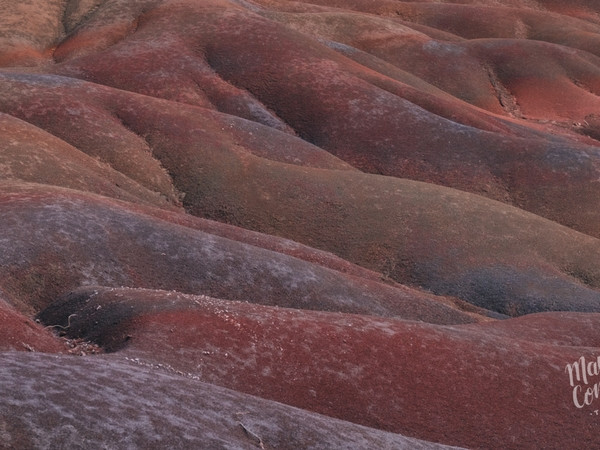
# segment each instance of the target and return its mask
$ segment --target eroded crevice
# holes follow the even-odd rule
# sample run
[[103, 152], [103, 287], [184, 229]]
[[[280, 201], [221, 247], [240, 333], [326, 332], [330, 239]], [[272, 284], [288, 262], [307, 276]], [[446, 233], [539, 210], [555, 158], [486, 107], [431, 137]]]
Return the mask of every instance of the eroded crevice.
[[67, 36], [80, 26], [88, 21], [107, 0], [66, 0], [61, 21], [63, 26], [64, 35]]
[[[83, 0], [79, 2], [72, 0], [68, 0], [63, 11], [62, 24], [64, 33], [53, 50], [52, 58], [59, 63], [74, 56], [81, 56], [96, 51], [104, 50], [121, 42], [133, 34], [137, 32], [144, 15], [151, 9], [156, 2], [143, 2], [139, 5], [135, 3], [127, 10], [128, 15], [118, 16], [111, 16], [110, 5], [105, 8], [107, 0]], [[82, 7], [82, 2], [88, 6]]]
[[483, 67], [486, 71], [492, 88], [499, 103], [502, 108], [510, 117], [522, 119], [523, 116], [516, 98], [504, 84], [502, 83], [492, 67], [488, 65]]
[[62, 42], [66, 37], [69, 33], [67, 23], [67, 18], [69, 7], [73, 1], [67, 0], [66, 1], [62, 8], [59, 19], [59, 23], [62, 28], [58, 33], [58, 37], [57, 42]]
[[[160, 194], [164, 196], [177, 207], [183, 207], [183, 200], [186, 194], [177, 188], [172, 175], [162, 163], [162, 161], [154, 155], [153, 149], [151, 143], [144, 134], [139, 133], [134, 127], [130, 125], [123, 115], [116, 111], [112, 111], [112, 115], [121, 125], [124, 129], [136, 136], [144, 142], [147, 149], [148, 156], [152, 159], [166, 179], [168, 180], [168, 192], [160, 192]], [[140, 181], [136, 180], [137, 182], [141, 183], [146, 187], [154, 191], [158, 186], [148, 186]]]
[[584, 83], [578, 79], [574, 78], [570, 78], [570, 80], [574, 85], [592, 95], [597, 96], [595, 97], [600, 97], [599, 93], [595, 92], [594, 91], [594, 90]]
[[520, 19], [515, 21], [515, 25], [514, 36], [517, 39], [528, 39], [530, 34], [529, 27], [523, 20]]
[[237, 91], [234, 96], [239, 100], [244, 100], [244, 110], [235, 111], [230, 107], [226, 107], [227, 100], [223, 101], [223, 92], [216, 92], [207, 90], [195, 77], [193, 81], [198, 89], [206, 98], [217, 111], [255, 122], [297, 137], [298, 133], [293, 126], [251, 92], [245, 88], [237, 86], [230, 81], [224, 78], [215, 67], [211, 64], [209, 57], [204, 55], [203, 61], [214, 77], [230, 88]]

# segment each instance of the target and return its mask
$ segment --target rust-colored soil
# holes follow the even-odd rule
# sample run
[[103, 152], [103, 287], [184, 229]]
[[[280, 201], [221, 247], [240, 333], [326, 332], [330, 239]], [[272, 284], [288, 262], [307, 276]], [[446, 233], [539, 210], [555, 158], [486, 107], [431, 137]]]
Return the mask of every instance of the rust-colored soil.
[[[581, 410], [575, 407], [565, 365], [583, 356], [593, 356], [599, 337], [600, 316], [589, 314], [582, 318], [563, 313], [553, 313], [486, 324], [443, 326], [401, 320], [333, 313], [319, 313], [261, 306], [169, 292], [98, 288], [74, 293], [40, 314], [42, 321], [68, 327], [66, 335], [83, 337], [147, 366], [162, 364], [170, 369], [204, 381], [364, 425], [432, 441], [472, 447], [498, 448], [506, 445], [506, 437], [497, 430], [510, 428], [512, 438], [524, 448], [543, 447], [564, 448], [595, 439], [597, 419], [591, 406]], [[563, 336], [580, 321], [584, 326], [572, 331], [570, 337]], [[546, 331], [533, 337], [531, 330], [537, 327]], [[548, 422], [562, 423], [560, 428], [548, 427]]]
[[444, 0], [439, 2], [379, 0], [33, 0], [0, 2], [0, 442], [11, 448], [115, 448], [442, 448], [447, 445], [472, 448], [598, 448], [600, 259], [600, 6], [593, 0]]
[[63, 343], [48, 329], [24, 315], [16, 311], [5, 302], [0, 299], [0, 324], [2, 331], [0, 338], [0, 351], [26, 351], [35, 352], [58, 353], [66, 351]]

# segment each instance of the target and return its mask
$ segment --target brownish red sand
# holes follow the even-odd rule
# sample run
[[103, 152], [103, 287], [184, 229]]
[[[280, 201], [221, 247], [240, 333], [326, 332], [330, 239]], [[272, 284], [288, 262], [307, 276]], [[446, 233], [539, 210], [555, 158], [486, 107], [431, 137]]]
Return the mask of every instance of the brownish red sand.
[[592, 0], [471, 0], [437, 2], [377, 0], [70, 0], [0, 2], [0, 181], [0, 440], [5, 448], [445, 448], [593, 448], [598, 446], [600, 358], [600, 6]]

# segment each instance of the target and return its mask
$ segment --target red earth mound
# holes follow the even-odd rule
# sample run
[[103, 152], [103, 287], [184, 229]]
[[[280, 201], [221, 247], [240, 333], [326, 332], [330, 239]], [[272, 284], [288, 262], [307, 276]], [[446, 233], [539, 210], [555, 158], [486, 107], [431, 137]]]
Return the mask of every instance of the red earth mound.
[[[597, 156], [594, 141], [565, 130], [563, 138], [540, 130], [538, 120], [554, 121], [572, 112], [576, 116], [568, 121], [566, 128], [596, 136], [594, 82], [598, 72], [597, 64], [583, 52], [574, 56], [556, 46], [519, 39], [516, 51], [500, 44], [486, 58], [461, 51], [462, 43], [438, 44], [423, 33], [417, 35], [426, 43], [405, 47], [410, 65], [443, 74], [442, 62], [449, 72], [445, 79], [466, 80], [467, 85], [482, 92], [462, 95], [494, 110], [517, 108], [519, 99], [509, 89], [532, 79], [524, 74], [496, 73], [501, 65], [503, 72], [516, 60], [544, 50], [531, 69], [547, 101], [522, 94], [536, 120], [506, 121], [444, 95], [436, 107], [432, 87], [419, 94], [405, 87], [409, 79], [397, 80], [356, 63], [313, 37], [291, 29], [262, 15], [260, 10], [244, 8], [236, 4], [215, 1], [199, 3], [186, 2], [146, 8], [134, 31], [102, 51], [99, 59], [93, 51], [88, 56], [71, 57], [50, 68], [54, 72], [156, 97], [217, 109], [265, 124], [272, 128], [297, 135], [364, 171], [436, 183], [470, 191], [512, 204], [598, 237]], [[89, 154], [96, 155], [138, 181], [145, 172], [132, 174], [133, 167], [118, 148], [138, 146], [140, 155], [154, 144], [124, 131], [112, 136], [103, 130], [116, 127], [124, 107], [115, 109], [113, 99], [104, 114], [98, 98], [108, 94], [71, 82], [56, 90], [56, 83], [44, 93], [20, 80], [8, 80], [2, 110], [42, 127]], [[66, 95], [58, 102], [57, 93], [88, 91], [81, 101], [93, 96], [92, 105], [72, 107], [81, 102]], [[240, 90], [252, 95], [242, 106], [230, 106], [226, 99]], [[215, 137], [227, 133], [239, 145], [239, 138], [222, 126], [209, 132]], [[401, 40], [414, 35], [397, 26], [389, 32]], [[565, 77], [558, 85], [544, 82], [559, 69]], [[560, 115], [557, 110], [565, 99], [574, 100]], [[383, 49], [400, 55], [394, 40]], [[107, 5], [104, 20], [122, 20], [121, 14], [113, 18]], [[187, 88], [201, 100], [181, 98]], [[490, 60], [498, 52], [497, 58], [511, 58], [503, 65]], [[95, 21], [88, 21], [77, 30], [94, 27]], [[181, 86], [174, 92], [165, 92], [165, 86]], [[463, 88], [445, 87], [454, 95]], [[555, 87], [569, 87], [577, 96]], [[178, 177], [177, 170], [168, 168], [172, 177]], [[262, 46], [247, 45], [260, 39]], [[556, 186], [561, 185], [561, 195], [557, 197]], [[166, 185], [153, 187], [165, 192]], [[77, 127], [65, 126], [74, 121]], [[577, 106], [582, 98], [587, 103]], [[305, 152], [318, 152], [312, 147]]]
[[194, 380], [156, 365], [141, 365], [129, 358], [109, 357], [78, 358], [77, 357], [14, 353], [0, 353], [0, 424], [2, 432], [1, 448], [14, 449], [82, 447], [103, 448], [174, 448], [285, 449], [310, 448], [337, 449], [348, 446], [366, 449], [444, 449], [457, 448], [422, 441], [338, 420]]
[[[364, 425], [432, 441], [477, 448], [571, 448], [596, 442], [597, 420], [594, 403], [580, 408], [575, 405], [566, 366], [583, 356], [595, 364], [596, 352], [588, 345], [598, 342], [599, 315], [588, 315], [585, 320], [592, 326], [575, 331], [583, 346], [554, 342], [548, 337], [530, 340], [531, 327], [515, 325], [504, 337], [488, 331], [496, 325], [440, 326], [398, 320], [334, 313], [323, 313], [276, 308], [166, 292], [97, 288], [78, 292], [51, 306], [38, 317], [44, 322], [62, 326], [69, 337], [85, 338], [145, 365], [161, 364], [204, 381]], [[577, 321], [559, 314], [547, 314], [545, 323], [533, 318], [528, 324], [556, 330], [572, 328]], [[527, 318], [502, 321], [502, 328], [507, 329], [513, 321], [526, 322]], [[598, 372], [594, 373], [586, 383], [597, 382]]]
[[[367, 171], [436, 182], [505, 200], [516, 196], [527, 198], [542, 190], [540, 176], [535, 187], [522, 185], [526, 180], [508, 180], [508, 173], [515, 170], [514, 164], [526, 155], [535, 159], [528, 166], [548, 164], [545, 154], [555, 152], [587, 152], [581, 144], [569, 143], [577, 149], [545, 149], [552, 141], [543, 146], [537, 133], [522, 131], [519, 140], [512, 133], [487, 133], [476, 127], [460, 127], [454, 121], [445, 121], [405, 100], [402, 93], [403, 82], [374, 76], [372, 72], [347, 60], [328, 47], [303, 34], [295, 33], [254, 13], [215, 2], [206, 14], [207, 6], [181, 5], [146, 14], [133, 42], [126, 39], [113, 48], [106, 50], [102, 60], [90, 57], [71, 60], [61, 66], [62, 73], [78, 76], [83, 71], [87, 79], [139, 92], [134, 84], [137, 78], [125, 74], [144, 71], [143, 90], [153, 83], [164, 85], [160, 75], [176, 60], [195, 61], [235, 86], [244, 88], [287, 123], [301, 136]], [[443, 79], [464, 80], [470, 85], [477, 73], [481, 73], [483, 88], [494, 103], [499, 104], [486, 68], [474, 70], [467, 63], [468, 55], [460, 56], [466, 64], [456, 65], [456, 52], [447, 52], [445, 59], [454, 72]], [[140, 67], [139, 59], [145, 54], [138, 44], [146, 32], [153, 34], [156, 27], [181, 37], [179, 41], [164, 40], [164, 56], [152, 59], [152, 67]], [[413, 58], [403, 57], [412, 67], [424, 65], [439, 74], [441, 57], [421, 55], [409, 45], [407, 50]], [[247, 48], [246, 41], [237, 39], [238, 32], [263, 43], [260, 48]], [[110, 74], [116, 65], [122, 68], [126, 84], [122, 84]], [[391, 34], [403, 39], [407, 29], [396, 27]], [[385, 39], [385, 48], [394, 54], [399, 54], [398, 48]], [[191, 22], [186, 19], [193, 16], [205, 17], [210, 23]], [[438, 130], [430, 139], [424, 128]], [[187, 71], [179, 75], [186, 81], [192, 75]], [[336, 39], [344, 42], [343, 27]], [[182, 28], [190, 30], [186, 36], [180, 36]], [[454, 109], [461, 110], [461, 104], [456, 100]], [[561, 169], [553, 165], [546, 173]], [[435, 46], [426, 35], [420, 35], [426, 40]], [[325, 95], [334, 90], [337, 96]], [[356, 30], [359, 25], [346, 28]], [[483, 61], [472, 61], [472, 66]]]
[[[456, 0], [403, 2], [388, 0], [29, 0], [16, 3], [0, 0], [0, 281], [0, 440], [18, 448], [93, 446], [275, 448], [435, 448], [435, 443], [481, 448], [596, 448], [600, 287], [600, 6], [593, 0]], [[43, 356], [41, 352], [85, 355]]]
[[[271, 234], [282, 236], [331, 252], [350, 261], [382, 273], [396, 281], [424, 287], [438, 294], [456, 296], [473, 304], [505, 314], [515, 315], [552, 309], [596, 311], [598, 279], [598, 240], [515, 208], [474, 195], [442, 187], [395, 178], [370, 175], [353, 170], [327, 170], [310, 166], [301, 160], [294, 165], [254, 154], [251, 146], [258, 146], [271, 132], [281, 136], [282, 132], [255, 125], [264, 135], [264, 139], [239, 139], [240, 134], [255, 136], [245, 125], [250, 123], [213, 111], [67, 80], [68, 91], [57, 101], [53, 78], [34, 77], [34, 82], [7, 76], [8, 92], [27, 92], [18, 96], [8, 94], [4, 100], [8, 108], [18, 108], [21, 116], [58, 133], [66, 140], [81, 146], [87, 154], [104, 155], [106, 143], [101, 139], [99, 149], [95, 139], [97, 124], [112, 124], [111, 133], [116, 142], [120, 136], [130, 136], [147, 146], [141, 154], [135, 146], [131, 158], [141, 158], [158, 168], [156, 174], [170, 174], [162, 188], [137, 164], [130, 165], [126, 173], [150, 189], [156, 189], [176, 207], [173, 191], [183, 193], [183, 206], [192, 214]], [[68, 127], [68, 104], [76, 100], [82, 110], [93, 112], [89, 118], [83, 114], [77, 127]], [[582, 167], [592, 167], [584, 157], [557, 153], [552, 161], [566, 167], [574, 162]], [[593, 225], [594, 209], [583, 209], [582, 204], [570, 202], [567, 196], [552, 203], [564, 202], [577, 209], [579, 218]], [[530, 166], [520, 161], [524, 171], [510, 174], [528, 181], [542, 179], [530, 177]], [[131, 148], [125, 145], [117, 152], [109, 148], [125, 165]], [[564, 185], [552, 182], [554, 195], [565, 190]], [[594, 188], [581, 179], [581, 185], [589, 190]], [[17, 97], [30, 100], [18, 104]]]
[[151, 287], [289, 307], [401, 316], [414, 319], [444, 323], [471, 322], [478, 317], [458, 310], [455, 302], [411, 289], [340, 272], [284, 254], [168, 222], [126, 209], [126, 204], [74, 191], [31, 185], [4, 186], [4, 195], [0, 196], [0, 226], [8, 243], [4, 245], [0, 267], [0, 284], [11, 303], [26, 312], [38, 311], [55, 301], [65, 290], [87, 285], [101, 284], [116, 287]]

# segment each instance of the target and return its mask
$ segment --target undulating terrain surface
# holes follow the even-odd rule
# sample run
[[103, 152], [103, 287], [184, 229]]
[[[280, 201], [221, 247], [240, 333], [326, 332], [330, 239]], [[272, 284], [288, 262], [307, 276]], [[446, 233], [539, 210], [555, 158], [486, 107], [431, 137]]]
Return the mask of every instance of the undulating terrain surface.
[[439, 1], [343, 0], [0, 0], [0, 449], [104, 448], [262, 449], [597, 448], [600, 444], [600, 2], [596, 0], [445, 0]]

